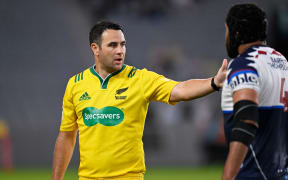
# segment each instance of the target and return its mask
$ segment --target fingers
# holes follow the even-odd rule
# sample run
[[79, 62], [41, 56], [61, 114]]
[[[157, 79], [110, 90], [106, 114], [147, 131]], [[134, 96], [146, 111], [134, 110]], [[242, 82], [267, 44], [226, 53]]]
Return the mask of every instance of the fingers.
[[227, 69], [227, 63], [228, 65], [227, 59], [223, 59], [222, 66], [221, 65], [221, 70], [224, 71]]
[[227, 59], [223, 59], [223, 60], [222, 64], [215, 77], [215, 83], [218, 87], [222, 87], [224, 83], [226, 76], [227, 69], [228, 63]]

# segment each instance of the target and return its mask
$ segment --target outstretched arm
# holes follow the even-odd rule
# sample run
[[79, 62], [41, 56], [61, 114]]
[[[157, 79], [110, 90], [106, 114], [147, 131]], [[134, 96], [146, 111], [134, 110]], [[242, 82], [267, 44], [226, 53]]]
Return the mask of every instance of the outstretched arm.
[[[170, 101], [173, 102], [186, 101], [198, 98], [207, 95], [215, 90], [211, 87], [211, 82], [212, 78], [207, 78], [209, 79], [193, 79], [181, 82], [174, 87], [171, 93], [170, 97]], [[226, 77], [227, 61], [228, 60], [224, 59], [222, 65], [214, 78], [214, 81], [217, 87], [222, 87], [225, 79]]]
[[64, 176], [65, 172], [70, 161], [74, 150], [75, 142], [76, 140], [77, 130], [74, 131], [60, 132], [56, 141], [56, 143], [54, 151], [53, 170], [52, 171], [52, 180], [62, 180]]

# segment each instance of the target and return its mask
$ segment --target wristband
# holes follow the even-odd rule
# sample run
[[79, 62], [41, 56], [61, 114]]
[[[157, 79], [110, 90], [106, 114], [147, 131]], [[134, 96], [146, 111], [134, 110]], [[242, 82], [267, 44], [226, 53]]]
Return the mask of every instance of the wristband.
[[215, 91], [219, 91], [220, 89], [221, 88], [217, 86], [214, 81], [214, 76], [211, 80], [211, 86]]

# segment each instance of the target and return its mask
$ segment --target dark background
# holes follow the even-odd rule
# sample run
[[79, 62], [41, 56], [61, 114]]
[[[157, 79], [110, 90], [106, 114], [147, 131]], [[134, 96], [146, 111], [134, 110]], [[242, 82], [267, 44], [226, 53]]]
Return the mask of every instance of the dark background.
[[[123, 26], [127, 43], [126, 63], [141, 68], [145, 67], [175, 80], [185, 80], [191, 78], [206, 78], [214, 75], [221, 64], [223, 58], [227, 58], [224, 40], [224, 22], [228, 9], [235, 3], [248, 1], [210, 0], [149, 0], [145, 1], [135, 0], [108, 0], [104, 1], [82, 0], [0, 0], [0, 119], [8, 125], [12, 141], [13, 162], [15, 167], [48, 167], [52, 166], [54, 144], [59, 131], [61, 113], [62, 99], [68, 78], [95, 64], [89, 45], [88, 36], [90, 29], [98, 20], [107, 19], [119, 23]], [[190, 102], [180, 103], [174, 107], [159, 103], [152, 103], [147, 117], [144, 135], [144, 144], [147, 162], [151, 165], [198, 165], [223, 162], [225, 155], [225, 147], [222, 128], [222, 117], [220, 103], [220, 93], [215, 93], [206, 97]], [[287, 56], [288, 28], [288, 3], [284, 0], [259, 0], [254, 2], [263, 8], [267, 13], [269, 21], [269, 33], [268, 44]], [[73, 157], [71, 167], [78, 167], [79, 153], [77, 148]]]

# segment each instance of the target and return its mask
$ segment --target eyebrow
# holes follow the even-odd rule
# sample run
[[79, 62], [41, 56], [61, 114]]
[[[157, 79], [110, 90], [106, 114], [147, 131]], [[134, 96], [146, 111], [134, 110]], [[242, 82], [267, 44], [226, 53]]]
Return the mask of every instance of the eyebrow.
[[[116, 41], [112, 41], [108, 43], [108, 45], [113, 44], [117, 44], [119, 43]], [[126, 43], [125, 39], [123, 42], [122, 40], [119, 44], [121, 44]]]

